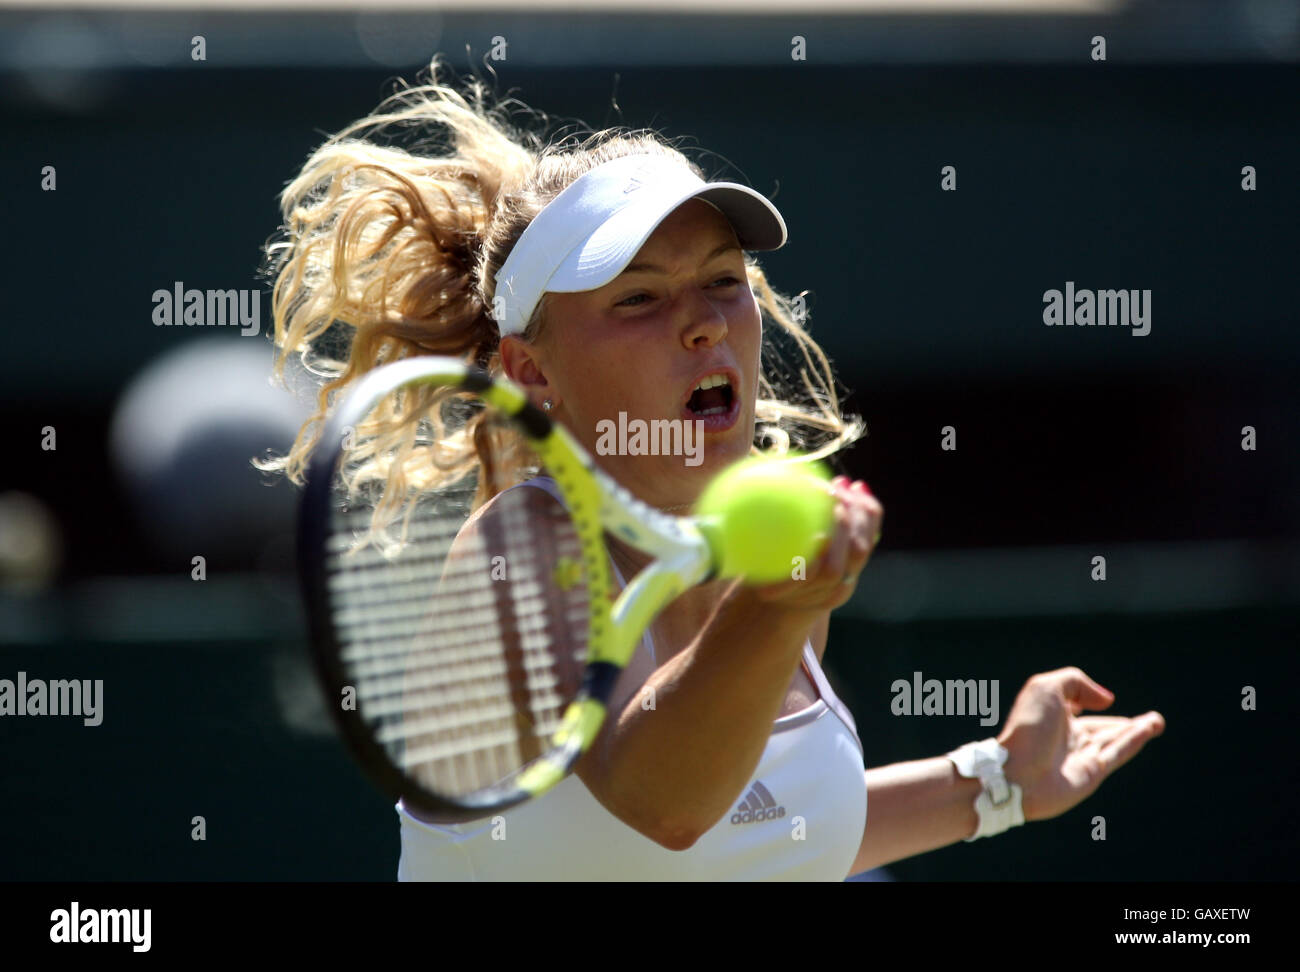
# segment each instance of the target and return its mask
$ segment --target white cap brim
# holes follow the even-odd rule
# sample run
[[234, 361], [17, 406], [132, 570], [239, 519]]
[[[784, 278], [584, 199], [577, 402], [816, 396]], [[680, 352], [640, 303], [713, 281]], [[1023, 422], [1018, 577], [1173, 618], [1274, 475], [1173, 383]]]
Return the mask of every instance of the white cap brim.
[[656, 196], [617, 211], [559, 263], [546, 288], [550, 291], [577, 292], [596, 289], [614, 280], [631, 261], [660, 224], [681, 205], [693, 198], [701, 198], [716, 207], [730, 222], [742, 249], [759, 251], [774, 250], [784, 245], [787, 237], [786, 227], [780, 214], [772, 204], [758, 193], [739, 184], [709, 182], [699, 189]]
[[545, 291], [578, 292], [599, 289], [619, 275], [662, 222], [684, 202], [699, 197], [717, 208], [730, 221], [742, 250], [778, 250], [787, 240], [786, 226], [778, 210], [762, 194], [740, 184], [724, 182], [707, 183], [669, 156], [639, 155], [613, 159], [584, 174], [564, 190], [533, 219], [511, 251], [496, 277], [496, 295], [505, 302], [498, 324], [502, 336], [522, 332]]

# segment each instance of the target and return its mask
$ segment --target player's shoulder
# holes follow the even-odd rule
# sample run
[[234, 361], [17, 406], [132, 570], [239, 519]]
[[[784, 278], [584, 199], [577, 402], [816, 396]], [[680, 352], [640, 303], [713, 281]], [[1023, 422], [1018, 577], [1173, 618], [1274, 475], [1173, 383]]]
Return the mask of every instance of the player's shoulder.
[[492, 550], [510, 547], [553, 544], [573, 531], [567, 511], [561, 502], [545, 488], [530, 480], [498, 493], [480, 506], [466, 521], [457, 540], [462, 543], [476, 539]]
[[515, 486], [501, 491], [487, 501], [467, 519], [467, 526], [482, 520], [497, 520], [504, 516], [520, 512], [552, 516], [565, 513], [563, 503], [547, 489], [540, 477], [534, 477]]

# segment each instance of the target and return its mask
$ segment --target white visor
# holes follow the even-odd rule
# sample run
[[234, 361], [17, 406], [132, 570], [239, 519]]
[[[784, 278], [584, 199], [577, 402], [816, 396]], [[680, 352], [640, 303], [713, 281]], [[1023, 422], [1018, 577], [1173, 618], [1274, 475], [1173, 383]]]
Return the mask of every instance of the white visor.
[[565, 189], [536, 216], [523, 233], [496, 276], [497, 320], [501, 336], [523, 333], [544, 292], [578, 292], [596, 289], [612, 281], [630, 262], [659, 224], [685, 201], [698, 196], [716, 207], [730, 221], [742, 250], [778, 250], [787, 240], [786, 226], [778, 210], [758, 192], [736, 183], [705, 182], [680, 163], [661, 155], [634, 155], [611, 160], [584, 174]]

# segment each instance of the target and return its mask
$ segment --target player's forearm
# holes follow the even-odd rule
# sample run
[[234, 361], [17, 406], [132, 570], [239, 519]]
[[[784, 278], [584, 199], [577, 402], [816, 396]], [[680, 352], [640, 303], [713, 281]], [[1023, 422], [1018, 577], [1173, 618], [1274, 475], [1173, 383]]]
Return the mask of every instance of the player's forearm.
[[970, 837], [978, 827], [978, 816], [973, 806], [981, 788], [978, 780], [961, 777], [946, 756], [927, 759], [898, 763], [865, 771], [868, 796], [866, 827], [852, 873], [857, 873], [942, 847]]
[[781, 609], [760, 601], [740, 587], [726, 596], [699, 638], [659, 668], [621, 712], [604, 749], [597, 796], [624, 821], [667, 847], [684, 850], [728, 811], [760, 760], [785, 697], [795, 667], [815, 614]]

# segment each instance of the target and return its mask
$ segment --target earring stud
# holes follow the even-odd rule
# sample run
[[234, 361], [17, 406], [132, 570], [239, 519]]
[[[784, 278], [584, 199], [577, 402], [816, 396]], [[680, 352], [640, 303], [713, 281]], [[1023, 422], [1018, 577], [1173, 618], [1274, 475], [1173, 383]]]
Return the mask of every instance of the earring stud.
[[543, 410], [548, 412], [552, 410], [554, 403], [551, 398], [548, 398], [543, 401], [542, 406]]

